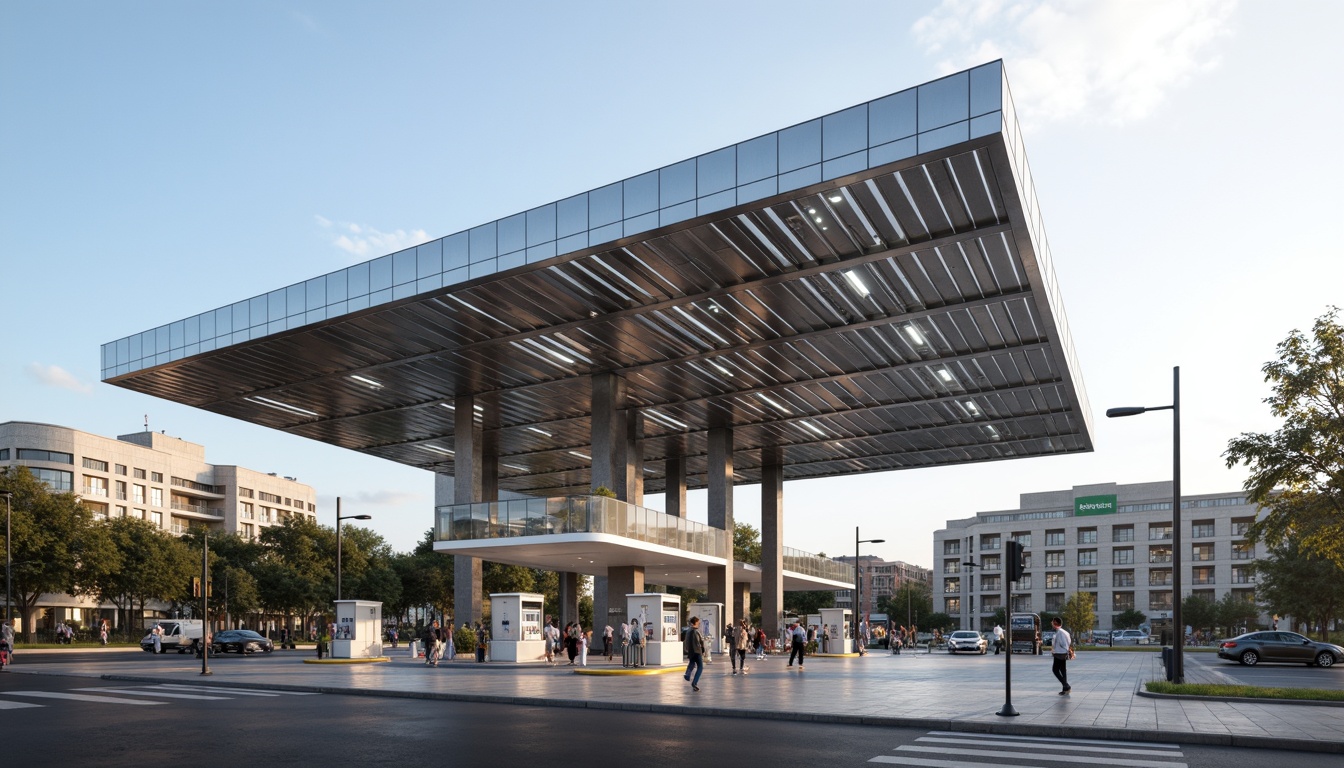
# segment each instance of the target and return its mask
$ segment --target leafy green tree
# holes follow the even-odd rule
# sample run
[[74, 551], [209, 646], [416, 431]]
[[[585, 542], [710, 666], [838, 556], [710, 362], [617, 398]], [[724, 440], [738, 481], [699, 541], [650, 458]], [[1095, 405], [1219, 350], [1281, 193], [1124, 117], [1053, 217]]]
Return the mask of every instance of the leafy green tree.
[[803, 617], [809, 614], [817, 614], [821, 608], [835, 607], [835, 591], [821, 590], [816, 591], [796, 591], [784, 593], [784, 605], [786, 611], [791, 611]]
[[880, 611], [887, 613], [894, 626], [907, 626], [912, 623], [917, 627], [924, 628], [928, 626], [928, 618], [933, 612], [932, 596], [929, 587], [923, 583], [906, 581], [900, 585], [888, 599], [880, 605]]
[[1194, 630], [1199, 631], [1214, 629], [1218, 623], [1218, 608], [1216, 602], [1197, 596], [1187, 596], [1182, 601], [1182, 620]]
[[306, 517], [292, 515], [279, 525], [263, 529], [260, 539], [267, 552], [255, 573], [262, 609], [287, 615], [316, 616], [328, 611], [335, 594], [335, 530], [321, 526]]
[[942, 612], [935, 612], [928, 615], [922, 624], [918, 624], [921, 630], [931, 630], [936, 629], [943, 633], [953, 628], [955, 621], [950, 615]]
[[1331, 559], [1306, 552], [1304, 545], [1299, 542], [1290, 541], [1270, 549], [1266, 556], [1252, 565], [1258, 578], [1257, 595], [1269, 610], [1278, 614], [1287, 614], [1321, 628], [1323, 641], [1329, 642], [1329, 628], [1332, 620], [1341, 616], [1341, 610], [1344, 606], [1344, 570]]
[[26, 467], [17, 466], [0, 469], [0, 488], [12, 492], [10, 523], [12, 539], [9, 543], [12, 560], [12, 593], [23, 622], [26, 642], [33, 642], [36, 627], [35, 610], [41, 595], [49, 593], [90, 594], [95, 592], [97, 576], [115, 568], [115, 551], [93, 521], [91, 511], [82, 505], [76, 495], [68, 492], [55, 492], [29, 472]]
[[762, 547], [759, 530], [745, 523], [735, 523], [733, 536], [734, 550], [734, 561], [758, 565], [762, 562]]
[[1144, 613], [1132, 608], [1114, 615], [1112, 622], [1113, 629], [1136, 629], [1148, 621], [1148, 617]]
[[[186, 542], [163, 531], [157, 525], [142, 519], [122, 517], [107, 521], [105, 528], [120, 554], [120, 567], [102, 578], [97, 587], [97, 595], [123, 608], [138, 609], [137, 615], [143, 615], [146, 603], [157, 600], [166, 601], [180, 598], [190, 589], [191, 579], [199, 575], [200, 563], [199, 552], [193, 553]], [[128, 621], [125, 626], [131, 634], [140, 629]]]
[[434, 540], [434, 531], [429, 529], [413, 551], [415, 561], [409, 573], [412, 583], [410, 589], [422, 599], [417, 605], [427, 605], [441, 616], [449, 616], [453, 614], [455, 577], [453, 556], [436, 553], [433, 548]]
[[1258, 606], [1252, 601], [1229, 591], [1217, 604], [1218, 612], [1218, 625], [1224, 629], [1229, 637], [1240, 633], [1244, 628], [1248, 628], [1255, 624], [1259, 618], [1261, 612]]
[[1092, 630], [1096, 623], [1095, 600], [1091, 593], [1083, 592], [1076, 592], [1068, 598], [1060, 615], [1063, 626], [1070, 631], [1077, 637]]
[[1272, 384], [1272, 394], [1264, 400], [1273, 415], [1283, 421], [1279, 429], [1270, 433], [1243, 433], [1230, 441], [1224, 456], [1229, 467], [1244, 463], [1251, 471], [1244, 485], [1248, 498], [1268, 512], [1250, 528], [1249, 537], [1276, 546], [1293, 540], [1301, 544], [1304, 553], [1325, 557], [1344, 568], [1344, 329], [1337, 320], [1339, 308], [1332, 308], [1314, 322], [1310, 337], [1296, 329], [1277, 346], [1278, 358], [1261, 367], [1266, 381]]

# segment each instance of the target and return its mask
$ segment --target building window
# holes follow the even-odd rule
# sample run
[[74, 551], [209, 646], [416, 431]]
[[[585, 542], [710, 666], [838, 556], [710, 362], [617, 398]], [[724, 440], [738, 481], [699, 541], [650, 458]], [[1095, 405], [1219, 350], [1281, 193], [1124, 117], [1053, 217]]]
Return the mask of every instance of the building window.
[[1099, 586], [1098, 579], [1098, 573], [1095, 571], [1089, 571], [1085, 572], [1079, 572], [1078, 577], [1078, 589], [1094, 589]]
[[1195, 561], [1210, 561], [1214, 560], [1214, 545], [1211, 543], [1207, 544], [1195, 544], [1192, 548], [1192, 559]]
[[980, 549], [983, 551], [995, 551], [1001, 549], [1001, 538], [998, 534], [990, 536], [981, 536]]
[[251, 520], [255, 518], [253, 504], [249, 502], [240, 502], [241, 512], [241, 517], [244, 519]]
[[991, 613], [1000, 608], [1002, 604], [1001, 596], [997, 595], [987, 595], [982, 598], [981, 603], [982, 612]]
[[1021, 613], [1031, 612], [1032, 608], [1030, 595], [1012, 595], [1012, 611]]
[[959, 614], [961, 603], [960, 598], [945, 598], [945, 612], [949, 614]]
[[313, 513], [315, 512], [315, 505], [312, 503], [308, 503], [307, 508], [308, 508], [308, 512]]
[[163, 474], [159, 472], [150, 472], [151, 477], [150, 478], [152, 482], [163, 483]]
[[1237, 536], [1245, 536], [1254, 522], [1254, 518], [1238, 518], [1232, 520], [1232, 535]]
[[127, 516], [127, 508], [124, 506], [115, 506], [115, 516], [119, 518], [123, 518]]
[[163, 506], [163, 489], [159, 488], [150, 488], [150, 504], [154, 506]]
[[239, 486], [238, 491], [238, 496], [246, 498], [254, 498], [254, 493], [252, 489]]
[[134, 468], [133, 471], [133, 477], [136, 479], [140, 479], [142, 480], [147, 479], [147, 475], [146, 470], [138, 468]]
[[1080, 566], [1093, 566], [1097, 564], [1097, 549], [1078, 550], [1078, 560], [1077, 564]]
[[132, 495], [132, 501], [138, 504], [142, 504], [146, 503], [145, 485], [134, 484], [132, 487], [133, 494]]
[[117, 464], [115, 466], [115, 473], [123, 476], [127, 475], [127, 465]]
[[102, 461], [88, 457], [84, 457], [82, 460], [83, 468], [104, 472], [108, 472], [108, 462]]
[[163, 524], [163, 519], [162, 512], [153, 511], [150, 518], [151, 522], [153, 522], [156, 527], [162, 528]]
[[1112, 529], [1112, 541], [1117, 543], [1134, 541], [1134, 530], [1132, 525], [1117, 526]]
[[1053, 612], [1058, 612], [1063, 609], [1065, 601], [1065, 597], [1063, 593], [1047, 593], [1045, 597], [1045, 610]]
[[21, 448], [17, 450], [17, 459], [20, 461], [41, 461], [45, 462], [69, 464], [73, 465], [73, 454], [60, 452], [35, 449], [27, 449]]
[[1172, 562], [1172, 548], [1168, 545], [1157, 545], [1149, 547], [1149, 554], [1148, 563], [1168, 563]]
[[1082, 528], [1077, 531], [1077, 544], [1096, 544], [1098, 540], [1097, 535], [1097, 530], [1094, 526], [1093, 528]]
[[1151, 569], [1149, 572], [1149, 586], [1171, 586], [1173, 577], [1171, 569]]
[[277, 495], [265, 492], [258, 492], [258, 496], [259, 500], [277, 504], [281, 503], [281, 498]]
[[83, 479], [83, 495], [108, 497], [108, 481], [104, 478], [85, 475]]
[[115, 481], [115, 491], [117, 500], [128, 500], [127, 491], [127, 483], [124, 481]]
[[1246, 566], [1232, 566], [1231, 571], [1231, 582], [1234, 584], [1250, 584], [1254, 583], [1253, 572], [1251, 568]]
[[1002, 590], [1001, 576], [987, 576], [982, 578], [981, 583], [981, 590], [989, 592], [997, 592]]
[[1030, 574], [1024, 574], [1023, 577], [1015, 582], [1018, 591], [1030, 591], [1033, 587], [1032, 578]]
[[1065, 589], [1065, 575], [1061, 572], [1050, 572], [1045, 574], [1045, 589]]
[[0, 449], [0, 461], [8, 461], [10, 452], [8, 448], [3, 448], [5, 449]]
[[1011, 539], [1021, 544], [1026, 548], [1031, 548], [1032, 535], [1028, 532], [1020, 532], [1012, 534]]
[[1114, 548], [1112, 563], [1117, 565], [1134, 563], [1134, 552], [1132, 548], [1128, 547], [1122, 548]]
[[89, 502], [84, 502], [84, 506], [90, 510], [93, 514], [93, 519], [101, 521], [106, 521], [108, 516], [108, 505], [99, 503]]
[[1135, 574], [1133, 570], [1113, 571], [1113, 587], [1133, 587], [1135, 584]]
[[1171, 540], [1172, 536], [1172, 528], [1171, 524], [1150, 524], [1148, 530], [1148, 538], [1150, 541], [1161, 540]]
[[999, 570], [1001, 561], [999, 555], [986, 555], [981, 558], [981, 571], [994, 571]]
[[1154, 611], [1168, 611], [1172, 610], [1172, 592], [1168, 590], [1162, 591], [1151, 591], [1149, 594], [1149, 610]]
[[959, 555], [961, 551], [960, 546], [960, 540], [949, 540], [944, 542], [944, 555]]
[[944, 593], [956, 593], [960, 592], [960, 579], [946, 579], [944, 582]]
[[1051, 552], [1047, 552], [1045, 558], [1045, 563], [1046, 567], [1064, 567], [1065, 553], [1061, 551], [1055, 551]]
[[1233, 542], [1231, 552], [1231, 560], [1249, 560], [1255, 557], [1254, 545], [1248, 542]]
[[60, 492], [74, 491], [73, 472], [68, 471], [29, 467], [29, 471], [33, 474], [36, 479], [48, 485], [52, 490]]
[[943, 574], [956, 574], [960, 572], [960, 561], [955, 559], [949, 559], [944, 562]]
[[1215, 536], [1215, 530], [1214, 521], [1210, 520], [1205, 520], [1201, 521], [1195, 521], [1192, 525], [1192, 538], [1205, 538]]
[[1112, 596], [1113, 600], [1112, 610], [1120, 612], [1134, 609], [1134, 592], [1114, 592]]
[[1204, 566], [1202, 567], [1195, 567], [1192, 572], [1193, 574], [1193, 584], [1198, 585], [1211, 585], [1215, 583], [1215, 566]]
[[245, 539], [255, 539], [255, 525], [248, 523], [241, 525], [242, 535]]
[[1065, 531], [1061, 529], [1046, 531], [1045, 538], [1045, 546], [1061, 546], [1065, 545]]

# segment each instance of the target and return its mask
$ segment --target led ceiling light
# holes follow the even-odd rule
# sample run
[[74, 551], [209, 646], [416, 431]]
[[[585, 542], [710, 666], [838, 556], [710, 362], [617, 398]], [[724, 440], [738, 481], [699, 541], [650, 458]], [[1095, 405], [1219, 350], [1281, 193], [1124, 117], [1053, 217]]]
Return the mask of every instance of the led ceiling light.
[[454, 451], [437, 446], [431, 445], [420, 445], [422, 449], [444, 455], [450, 456], [454, 455]]
[[586, 460], [591, 460], [591, 456], [577, 451], [568, 451], [569, 454]]
[[541, 429], [536, 427], [527, 427], [528, 430], [546, 437], [551, 437], [554, 435], [552, 433]]
[[859, 293], [861, 297], [869, 297], [870, 291], [859, 275], [856, 270], [850, 270], [843, 273], [845, 277], [852, 287]]
[[244, 398], [248, 401], [289, 413], [315, 417], [320, 415], [316, 412], [264, 397], [257, 396]]
[[978, 407], [974, 401], [967, 400], [963, 404], [968, 411], [973, 414], [978, 414], [980, 411]]
[[916, 344], [922, 345], [927, 344], [927, 342], [923, 334], [913, 325], [907, 325], [905, 329], [907, 336]]
[[832, 203], [838, 203], [842, 202], [843, 198], [841, 195], [837, 194], [836, 195], [832, 195], [827, 199]]
[[682, 421], [673, 418], [659, 411], [649, 409], [644, 411], [645, 415], [665, 426], [681, 429], [686, 429], [690, 426]]
[[827, 436], [827, 433], [815, 424], [813, 422], [804, 420], [804, 421], [799, 422], [799, 424], [817, 435], [823, 437]]
[[764, 402], [782, 412], [786, 414], [791, 413], [789, 409], [781, 403], [762, 393], [757, 393], [757, 397]]
[[384, 385], [380, 382], [370, 378], [359, 375], [352, 375], [348, 378], [366, 385], [374, 389], [381, 389]]
[[940, 369], [936, 372], [942, 381], [950, 383], [955, 381], [955, 378], [951, 372], [946, 369]]

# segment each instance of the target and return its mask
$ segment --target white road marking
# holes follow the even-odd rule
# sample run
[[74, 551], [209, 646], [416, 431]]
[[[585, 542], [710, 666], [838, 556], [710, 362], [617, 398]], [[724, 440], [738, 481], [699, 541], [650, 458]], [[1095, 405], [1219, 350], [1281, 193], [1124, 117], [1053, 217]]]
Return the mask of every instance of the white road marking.
[[0, 710], [10, 709], [31, 708], [40, 708], [46, 706], [46, 705], [24, 702], [0, 700]]
[[230, 695], [234, 695], [260, 697], [277, 697], [281, 695], [279, 692], [268, 692], [247, 690], [241, 689], [206, 686], [177, 685], [173, 684], [164, 684], [154, 687], [158, 689], [192, 691], [197, 691], [214, 693], [221, 692], [226, 692]]
[[162, 691], [138, 690], [123, 688], [79, 688], [74, 690], [122, 695], [153, 696], [168, 698], [198, 700], [228, 700], [228, 697]]
[[1004, 740], [1012, 740], [1030, 742], [1057, 743], [1072, 743], [1092, 745], [1132, 747], [1143, 747], [1179, 750], [1182, 746], [1178, 744], [1114, 741], [1091, 739], [1060, 738], [1050, 737], [996, 734], [949, 731], [930, 731], [928, 736], [939, 736]]
[[1030, 746], [1031, 749], [1104, 752], [1108, 753], [1167, 757], [1168, 756], [1182, 757], [1182, 753], [1160, 750], [1137, 748], [1120, 748], [1108, 746], [1093, 746], [1075, 743], [1062, 744], [1040, 741], [1026, 743], [1010, 741], [989, 740], [981, 738], [921, 737], [915, 741], [933, 743], [973, 745], [1019, 748]]
[[[1011, 758], [1021, 758], [1030, 756], [1023, 753], [998, 750], [984, 750], [918, 746], [914, 745], [901, 745], [896, 751], [904, 753], [912, 752], [945, 755], [957, 755], [969, 757]], [[1108, 759], [1105, 764], [1110, 768], [1174, 768], [1178, 766], [1184, 768], [1185, 764], [1164, 760]], [[1082, 763], [1095, 764], [1098, 758], [1094, 756], [1049, 755], [1046, 759], [1051, 762]]]
[[161, 705], [167, 702], [120, 698], [73, 693], [38, 691], [4, 691], [5, 696], [22, 696], [38, 698], [58, 699], [102, 703], [108, 703], [132, 705]]

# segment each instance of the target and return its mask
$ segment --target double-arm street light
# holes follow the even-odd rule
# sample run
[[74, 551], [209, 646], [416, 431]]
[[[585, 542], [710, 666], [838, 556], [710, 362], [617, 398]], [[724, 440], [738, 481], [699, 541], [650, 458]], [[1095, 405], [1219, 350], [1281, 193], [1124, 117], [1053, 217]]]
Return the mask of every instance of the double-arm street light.
[[342, 552], [341, 521], [349, 519], [364, 520], [372, 519], [370, 515], [366, 514], [343, 516], [341, 514], [341, 500], [338, 496], [336, 511], [336, 526], [337, 560], [336, 565], [337, 587], [337, 601], [342, 599], [341, 573], [342, 565]]
[[1176, 683], [1184, 683], [1183, 660], [1184, 626], [1182, 608], [1182, 540], [1180, 428], [1180, 398], [1179, 365], [1173, 368], [1173, 403], [1167, 406], [1147, 407], [1121, 407], [1108, 409], [1106, 415], [1110, 418], [1136, 415], [1150, 411], [1169, 410], [1173, 411], [1173, 488], [1172, 511], [1172, 584], [1173, 588], [1172, 619], [1174, 626], [1173, 651], [1171, 658], [1171, 667], [1168, 671], [1170, 680]]
[[12, 577], [11, 573], [12, 563], [11, 537], [12, 491], [0, 491], [0, 495], [4, 495], [6, 502], [6, 569], [5, 574], [6, 584], [5, 623], [11, 622], [12, 588]]
[[859, 548], [861, 543], [884, 543], [885, 539], [860, 540], [859, 527], [856, 526], [855, 559], [855, 589], [854, 612], [852, 636], [856, 646], [861, 654], [866, 650], [861, 644], [860, 628], [861, 604], [861, 566], [859, 558]]

